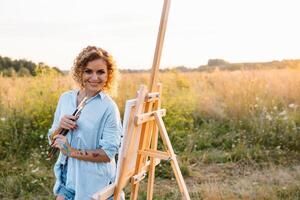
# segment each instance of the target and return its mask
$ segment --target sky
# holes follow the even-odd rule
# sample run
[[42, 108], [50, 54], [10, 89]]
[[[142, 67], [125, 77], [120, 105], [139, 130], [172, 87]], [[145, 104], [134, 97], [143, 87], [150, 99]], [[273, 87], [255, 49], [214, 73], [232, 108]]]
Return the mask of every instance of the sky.
[[[63, 70], [67, 70], [71, 68], [74, 59], [81, 50], [88, 45], [95, 45], [105, 49], [112, 54], [120, 69], [147, 69], [151, 67], [155, 48], [162, 7], [163, 0], [51, 0], [0, 0], [0, 55], [16, 59], [24, 58], [36, 62], [43, 62], [51, 66], [55, 66]], [[300, 0], [294, 0], [171, 0], [171, 4], [161, 61], [160, 68], [183, 66], [194, 68], [207, 63], [208, 59], [220, 58], [230, 62], [260, 62], [287, 59], [300, 59]]]

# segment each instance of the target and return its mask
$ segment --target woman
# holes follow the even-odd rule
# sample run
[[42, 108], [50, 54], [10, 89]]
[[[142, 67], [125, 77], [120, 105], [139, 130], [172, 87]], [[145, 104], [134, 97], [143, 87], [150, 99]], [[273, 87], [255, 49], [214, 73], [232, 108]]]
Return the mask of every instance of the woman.
[[[113, 182], [115, 177], [116, 166], [114, 157], [120, 147], [121, 125], [118, 108], [112, 99], [106, 93], [111, 87], [116, 75], [116, 67], [112, 58], [105, 50], [92, 46], [88, 46], [79, 54], [75, 60], [73, 68], [73, 76], [75, 80], [80, 86], [80, 90], [71, 90], [61, 95], [55, 112], [54, 121], [52, 126], [48, 133], [50, 143], [54, 142], [53, 146], [60, 149], [60, 153], [57, 161], [54, 167], [54, 171], [56, 178], [54, 189], [56, 200], [67, 200], [71, 199], [80, 200], [90, 199], [93, 194]], [[78, 118], [71, 115], [84, 97], [89, 97], [85, 105]], [[69, 132], [66, 137], [58, 134], [61, 129], [68, 129]]]

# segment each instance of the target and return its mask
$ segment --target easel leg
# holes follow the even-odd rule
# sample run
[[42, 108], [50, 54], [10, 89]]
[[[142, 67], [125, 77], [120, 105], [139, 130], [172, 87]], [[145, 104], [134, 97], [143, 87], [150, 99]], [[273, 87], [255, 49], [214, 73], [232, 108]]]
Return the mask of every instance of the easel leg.
[[185, 183], [182, 175], [177, 161], [176, 156], [173, 149], [169, 138], [161, 116], [160, 116], [156, 113], [155, 113], [154, 117], [155, 116], [160, 132], [159, 130], [162, 139], [165, 146], [168, 150], [171, 156], [171, 165], [175, 175], [180, 191], [184, 200], [190, 200], [190, 197]]
[[[139, 150], [142, 150], [146, 148], [149, 148], [149, 146], [148, 146], [150, 142], [151, 132], [148, 130], [152, 130], [152, 124], [147, 123], [145, 126], [142, 126], [142, 129], [140, 142], [141, 146], [140, 145]], [[146, 156], [139, 154], [137, 156], [137, 162], [136, 160], [137, 165], [135, 171], [135, 173], [139, 173], [143, 166], [146, 164], [147, 158]], [[139, 186], [139, 182], [135, 182], [137, 183], [131, 185], [131, 200], [136, 200], [138, 197]]]
[[139, 185], [135, 185], [140, 183], [133, 184], [135, 183], [131, 182], [131, 191], [130, 200], [136, 200], [138, 196], [138, 193]]
[[[148, 176], [148, 181], [147, 196], [147, 200], [152, 200], [153, 196], [153, 190], [155, 175], [155, 158], [151, 157], [150, 160], [150, 166]], [[156, 124], [153, 125], [153, 129], [152, 140], [151, 149], [155, 150], [157, 149], [158, 137], [158, 129], [156, 125]]]
[[[155, 158], [151, 157], [150, 159], [150, 163], [148, 176], [147, 195], [147, 200], [152, 200], [153, 198], [154, 183], [155, 175]], [[155, 122], [156, 121], [151, 122], [153, 123], [152, 128], [153, 128], [152, 132], [151, 145], [151, 149], [156, 150], [157, 150], [158, 140], [158, 128]], [[160, 100], [156, 102], [155, 101], [154, 108], [152, 109], [157, 110], [161, 108], [161, 100]], [[162, 85], [163, 84], [159, 83], [157, 85], [157, 90], [161, 95], [162, 93]]]

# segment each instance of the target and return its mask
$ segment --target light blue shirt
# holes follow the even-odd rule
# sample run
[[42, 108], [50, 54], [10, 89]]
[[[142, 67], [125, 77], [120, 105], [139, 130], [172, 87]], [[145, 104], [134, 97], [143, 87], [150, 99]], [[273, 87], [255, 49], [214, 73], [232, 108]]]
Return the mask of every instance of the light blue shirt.
[[[114, 182], [116, 170], [115, 155], [118, 151], [120, 145], [121, 133], [121, 122], [118, 108], [114, 101], [106, 94], [102, 92], [88, 100], [77, 121], [78, 129], [71, 131], [66, 135], [71, 146], [76, 149], [87, 150], [103, 149], [111, 161], [108, 163], [84, 161], [68, 157], [67, 174], [66, 187], [75, 190], [75, 200], [85, 200], [90, 199], [93, 194], [113, 182]], [[76, 108], [77, 104], [77, 95], [79, 90], [72, 90], [62, 94], [60, 98], [55, 112], [53, 124], [48, 133], [48, 137], [59, 126], [60, 120], [64, 115], [72, 115]], [[55, 195], [61, 182], [60, 178], [61, 174], [61, 170], [60, 165], [66, 163], [66, 157], [61, 152], [54, 167], [54, 172], [56, 177], [56, 181], [54, 187], [54, 193]]]

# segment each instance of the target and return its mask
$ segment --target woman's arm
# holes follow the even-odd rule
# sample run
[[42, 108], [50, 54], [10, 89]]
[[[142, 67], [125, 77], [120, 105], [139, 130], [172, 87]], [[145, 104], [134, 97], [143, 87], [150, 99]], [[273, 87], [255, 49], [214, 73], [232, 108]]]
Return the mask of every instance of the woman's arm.
[[101, 138], [99, 139], [97, 147], [101, 148], [105, 153], [110, 160], [113, 160], [116, 154], [118, 153], [120, 145], [121, 139], [121, 134], [122, 128], [121, 124], [120, 115], [117, 107], [116, 104], [112, 104], [109, 108], [107, 112], [108, 112], [108, 116], [105, 122], [103, 132]]
[[110, 162], [110, 158], [106, 155], [105, 151], [101, 149], [93, 150], [80, 150], [73, 149], [70, 154], [70, 157], [75, 158], [81, 160], [95, 162]]
[[100, 149], [92, 150], [84, 150], [76, 149], [72, 148], [68, 142], [67, 137], [62, 135], [57, 135], [53, 137], [55, 140], [54, 144], [52, 146], [59, 148], [63, 154], [69, 157], [75, 158], [79, 160], [81, 160], [93, 162], [110, 162], [110, 158], [107, 155], [104, 150]]

